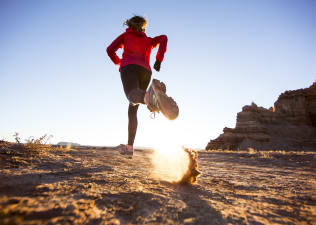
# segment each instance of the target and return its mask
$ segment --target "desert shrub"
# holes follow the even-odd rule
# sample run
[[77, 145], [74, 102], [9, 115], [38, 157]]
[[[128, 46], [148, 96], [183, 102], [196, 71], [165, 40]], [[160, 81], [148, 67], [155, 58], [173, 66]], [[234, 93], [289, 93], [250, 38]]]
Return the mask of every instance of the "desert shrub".
[[46, 153], [51, 150], [52, 150], [52, 146], [47, 142], [54, 136], [50, 135], [49, 136], [46, 134], [38, 138], [35, 138], [32, 136], [27, 139], [25, 139], [25, 143], [21, 143], [21, 138], [20, 138], [18, 133], [16, 133], [12, 136], [14, 136], [16, 143], [12, 148], [21, 151], [19, 152], [23, 152], [31, 157], [43, 155], [41, 154]]
[[15, 132], [16, 133], [12, 136], [14, 137], [17, 144], [21, 144], [21, 140], [19, 136], [19, 133]]
[[26, 141], [26, 143], [24, 145], [26, 150], [32, 155], [39, 155], [48, 151], [51, 150], [51, 145], [47, 143], [52, 136], [52, 135], [47, 136], [47, 134], [44, 135], [38, 138], [30, 137], [24, 141]]

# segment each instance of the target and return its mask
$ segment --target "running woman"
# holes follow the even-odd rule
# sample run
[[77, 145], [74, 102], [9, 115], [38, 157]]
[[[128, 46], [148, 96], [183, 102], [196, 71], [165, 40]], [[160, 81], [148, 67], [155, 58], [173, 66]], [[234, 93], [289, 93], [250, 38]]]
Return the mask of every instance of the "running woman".
[[[145, 32], [147, 21], [144, 17], [138, 16], [134, 16], [123, 23], [128, 27], [124, 33], [119, 36], [108, 46], [107, 51], [108, 55], [115, 65], [118, 65], [125, 94], [129, 101], [128, 112], [128, 140], [127, 145], [120, 145], [120, 153], [127, 156], [132, 157], [134, 151], [133, 147], [137, 129], [137, 112], [140, 104], [146, 104], [149, 110], [153, 112], [159, 112], [161, 109], [157, 102], [157, 91], [167, 92], [166, 91], [164, 84], [154, 79], [153, 83], [146, 93], [146, 91], [151, 79], [152, 71], [150, 65], [150, 58], [151, 50], [156, 47], [159, 46], [154, 67], [155, 70], [159, 72], [167, 47], [167, 35], [161, 35], [153, 38], [146, 36]], [[123, 48], [122, 60], [117, 56], [116, 52], [119, 48]]]

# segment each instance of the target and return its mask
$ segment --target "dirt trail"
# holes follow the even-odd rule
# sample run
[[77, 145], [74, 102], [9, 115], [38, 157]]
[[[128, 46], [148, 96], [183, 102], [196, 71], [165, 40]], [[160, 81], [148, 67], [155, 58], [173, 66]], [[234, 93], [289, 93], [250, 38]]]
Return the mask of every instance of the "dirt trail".
[[199, 152], [199, 168], [202, 173], [196, 185], [176, 185], [151, 178], [152, 167], [150, 159], [150, 152], [137, 151], [133, 160], [122, 158], [114, 149], [98, 150], [91, 150], [83, 149], [49, 154], [41, 159], [31, 162], [27, 160], [11, 163], [0, 153], [0, 208], [0, 224], [272, 224], [316, 224], [316, 158], [314, 153], [296, 157], [264, 158], [234, 153], [221, 153]]

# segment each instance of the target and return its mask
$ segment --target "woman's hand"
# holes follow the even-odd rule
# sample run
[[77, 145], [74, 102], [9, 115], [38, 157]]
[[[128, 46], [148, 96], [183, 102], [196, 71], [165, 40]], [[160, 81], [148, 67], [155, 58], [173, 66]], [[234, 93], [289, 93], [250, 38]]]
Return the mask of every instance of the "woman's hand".
[[156, 60], [155, 64], [154, 65], [154, 69], [159, 72], [160, 70], [161, 64], [162, 63]]

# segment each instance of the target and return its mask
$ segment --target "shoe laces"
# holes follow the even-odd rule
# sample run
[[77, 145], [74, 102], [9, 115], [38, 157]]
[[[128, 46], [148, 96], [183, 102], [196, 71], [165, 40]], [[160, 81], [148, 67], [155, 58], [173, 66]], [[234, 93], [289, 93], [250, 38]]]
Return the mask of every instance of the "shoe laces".
[[151, 113], [150, 116], [151, 119], [155, 119], [156, 115], [156, 112], [155, 111]]

